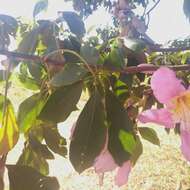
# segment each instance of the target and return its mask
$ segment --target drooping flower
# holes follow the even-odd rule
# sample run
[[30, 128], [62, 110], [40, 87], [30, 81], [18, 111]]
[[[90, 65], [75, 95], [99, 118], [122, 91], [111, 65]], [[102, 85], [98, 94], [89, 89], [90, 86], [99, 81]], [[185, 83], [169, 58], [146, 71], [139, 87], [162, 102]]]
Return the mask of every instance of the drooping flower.
[[[96, 173], [99, 175], [100, 180], [100, 184], [103, 184], [104, 173], [106, 172], [110, 172], [116, 170], [117, 170], [115, 178], [115, 185], [119, 186], [119, 187], [124, 185], [127, 183], [129, 174], [130, 174], [132, 167], [131, 161], [129, 160], [123, 163], [122, 166], [118, 166], [114, 160], [111, 154], [108, 149], [108, 130], [106, 133], [106, 138], [104, 146], [100, 153], [96, 158], [93, 165], [94, 168]], [[76, 123], [74, 123], [71, 129], [70, 139], [71, 141], [76, 125]]]
[[103, 173], [115, 170], [117, 170], [117, 173], [115, 177], [115, 185], [120, 186], [122, 186], [126, 184], [128, 180], [128, 177], [130, 173], [132, 168], [132, 164], [131, 164], [130, 160], [123, 163], [122, 166], [118, 166], [115, 162], [111, 154], [107, 148], [108, 144], [108, 132], [106, 136], [106, 141], [104, 147], [101, 152], [99, 156], [95, 159], [94, 167], [97, 174], [98, 174], [101, 178]]
[[153, 93], [156, 98], [160, 103], [164, 104], [164, 108], [160, 109], [155, 109], [147, 110], [143, 112], [138, 116], [138, 120], [143, 123], [147, 123], [150, 122], [165, 126], [167, 128], [174, 128], [176, 124], [180, 124], [181, 147], [181, 150], [185, 158], [190, 162], [190, 89], [185, 89], [180, 80], [176, 77], [175, 72], [170, 69], [165, 67], [162, 67], [156, 71], [155, 71], [151, 79], [151, 86]]
[[105, 150], [105, 152], [103, 152], [97, 157], [95, 161], [94, 166], [96, 173], [100, 175], [101, 177], [101, 174], [107, 172], [115, 170], [117, 170], [117, 172], [115, 178], [115, 184], [118, 186], [122, 186], [126, 184], [128, 180], [128, 177], [131, 171], [132, 167], [132, 165], [130, 161], [128, 161], [124, 162], [122, 166], [118, 166], [115, 162], [112, 156], [108, 150]]

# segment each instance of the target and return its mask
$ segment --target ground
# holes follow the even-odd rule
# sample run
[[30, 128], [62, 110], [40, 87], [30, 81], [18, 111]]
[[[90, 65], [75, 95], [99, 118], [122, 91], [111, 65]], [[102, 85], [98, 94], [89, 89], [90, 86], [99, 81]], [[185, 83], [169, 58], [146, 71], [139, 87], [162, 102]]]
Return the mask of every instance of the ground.
[[[165, 131], [162, 126], [148, 125], [154, 128], [157, 132], [159, 136], [161, 143], [160, 147], [153, 145], [146, 141], [143, 141], [144, 150], [142, 155], [133, 169], [130, 175], [129, 180], [127, 185], [121, 188], [118, 188], [113, 185], [114, 172], [105, 175], [104, 182], [104, 186], [99, 186], [99, 181], [97, 176], [92, 168], [80, 175], [75, 172], [72, 167], [68, 160], [57, 156], [55, 160], [50, 162], [50, 175], [54, 175], [58, 177], [61, 186], [61, 190], [188, 190], [190, 187], [190, 167], [183, 157], [180, 151], [180, 141], [179, 137], [172, 132], [168, 135]], [[59, 128], [62, 135], [66, 136], [70, 136], [70, 129], [75, 121], [77, 117], [78, 113], [74, 112], [68, 120], [62, 124], [59, 125]], [[8, 163], [14, 163], [19, 153], [22, 149], [23, 143], [24, 142], [20, 141], [15, 148], [8, 156]], [[20, 91], [14, 90], [9, 92], [16, 105], [21, 100]], [[81, 107], [85, 104], [83, 99], [78, 106]]]

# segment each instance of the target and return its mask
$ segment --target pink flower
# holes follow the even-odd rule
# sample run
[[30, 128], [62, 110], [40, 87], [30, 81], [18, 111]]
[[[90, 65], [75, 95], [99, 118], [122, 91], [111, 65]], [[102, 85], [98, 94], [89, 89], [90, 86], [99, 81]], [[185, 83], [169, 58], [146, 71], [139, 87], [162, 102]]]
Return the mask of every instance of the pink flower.
[[181, 146], [181, 150], [185, 158], [190, 162], [190, 89], [185, 89], [180, 80], [176, 77], [175, 72], [170, 69], [165, 67], [162, 67], [156, 71], [153, 75], [151, 79], [151, 86], [154, 95], [160, 103], [164, 104], [166, 108], [159, 109], [155, 109], [147, 110], [143, 112], [139, 115], [138, 120], [143, 123], [153, 122], [154, 123], [165, 126], [167, 128], [174, 128], [176, 123], [180, 123]]
[[95, 159], [94, 167], [96, 172], [100, 177], [101, 181], [101, 185], [103, 179], [101, 174], [107, 172], [112, 171], [116, 169], [117, 169], [117, 173], [115, 177], [115, 183], [117, 186], [121, 186], [126, 184], [127, 183], [129, 174], [131, 170], [132, 166], [131, 162], [129, 161], [124, 162], [122, 166], [120, 167], [116, 164], [112, 156], [108, 150], [107, 148], [108, 140], [108, 136], [107, 134], [105, 145], [99, 156]]

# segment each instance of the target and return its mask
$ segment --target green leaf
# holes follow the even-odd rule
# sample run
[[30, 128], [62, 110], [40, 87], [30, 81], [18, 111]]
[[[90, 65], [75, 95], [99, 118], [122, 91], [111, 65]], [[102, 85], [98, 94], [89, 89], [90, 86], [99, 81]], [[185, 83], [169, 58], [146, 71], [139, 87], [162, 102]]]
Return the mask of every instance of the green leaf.
[[75, 83], [75, 84], [61, 88], [57, 89], [54, 93], [51, 94], [47, 102], [41, 112], [39, 116], [39, 119], [55, 123], [61, 122], [65, 121], [70, 114], [70, 113], [76, 109], [76, 105], [78, 102], [80, 98], [82, 91], [82, 83]]
[[39, 34], [39, 30], [40, 29], [36, 28], [32, 30], [25, 34], [25, 35], [22, 39], [18, 46], [17, 51], [20, 52], [29, 54], [33, 54], [35, 51], [38, 41]]
[[63, 14], [61, 15], [62, 17], [67, 23], [69, 27], [71, 32], [80, 37], [83, 37], [85, 33], [86, 32], [84, 23], [79, 15], [74, 12], [68, 11], [63, 11], [59, 13]]
[[59, 190], [59, 184], [56, 178], [54, 177], [47, 177], [41, 174], [32, 168], [31, 167], [14, 165], [7, 165], [9, 180], [10, 186], [10, 190]]
[[19, 136], [18, 128], [15, 115], [14, 112], [13, 107], [10, 101], [8, 99], [5, 111], [3, 113], [5, 101], [5, 97], [1, 95], [0, 96], [0, 155], [6, 154], [8, 152], [14, 147], [18, 140]]
[[73, 134], [70, 146], [70, 158], [71, 162], [76, 170], [80, 173], [86, 169], [92, 166], [96, 157], [99, 155], [104, 146], [105, 142], [106, 134], [105, 117], [104, 108], [101, 97], [98, 91], [95, 91], [94, 93], [89, 100], [82, 111], [77, 121]]
[[30, 167], [34, 169], [40, 173], [44, 175], [48, 175], [49, 173], [49, 167], [48, 163], [44, 157], [43, 158], [41, 154], [37, 154], [40, 152], [36, 152], [31, 146], [28, 142], [25, 142], [26, 145], [24, 149], [17, 162], [17, 165], [26, 166]]
[[138, 128], [141, 135], [144, 139], [156, 145], [160, 146], [160, 141], [158, 137], [156, 132], [152, 128], [144, 127], [140, 127]]
[[100, 55], [99, 56], [99, 51], [94, 47], [90, 44], [88, 43], [86, 43], [81, 47], [80, 52], [81, 56], [90, 64], [97, 64], [98, 60]]
[[47, 126], [43, 128], [44, 136], [46, 143], [51, 150], [55, 153], [56, 153], [64, 157], [67, 155], [66, 140], [61, 136], [60, 135], [58, 131], [57, 126]]
[[51, 81], [50, 80], [50, 84], [56, 87], [59, 87], [73, 84], [74, 83], [78, 82], [83, 79], [85, 75], [86, 75], [88, 71], [84, 68], [77, 64], [67, 64], [59, 73], [55, 74]]
[[108, 57], [109, 62], [114, 66], [120, 67], [124, 67], [125, 66], [124, 55], [122, 49], [117, 47], [113, 47]]
[[27, 64], [28, 68], [29, 71], [34, 80], [38, 82], [39, 83], [40, 83], [42, 78], [43, 72], [44, 71], [45, 72], [43, 69], [42, 65], [40, 64], [42, 63], [38, 63], [30, 62], [31, 63]]
[[43, 107], [45, 103], [45, 101], [38, 92], [37, 94], [35, 94], [25, 100], [20, 104], [18, 112], [18, 122], [20, 130], [20, 131], [25, 133], [26, 132], [30, 129], [35, 122], [37, 122], [37, 118]]
[[33, 12], [33, 16], [34, 18], [41, 12], [47, 10], [48, 6], [48, 0], [39, 0], [35, 5]]
[[120, 130], [119, 133], [119, 138], [125, 150], [131, 154], [132, 154], [136, 146], [136, 141], [133, 134], [130, 133], [123, 130]]
[[39, 140], [38, 142], [38, 139], [33, 135], [29, 135], [29, 142], [32, 149], [39, 155], [46, 159], [54, 159], [54, 156], [45, 144], [41, 144]]
[[35, 91], [39, 90], [39, 85], [34, 79], [27, 76], [25, 76], [21, 74], [15, 73], [12, 77], [11, 79], [17, 84], [25, 88], [30, 90]]
[[136, 137], [136, 145], [131, 156], [131, 160], [133, 163], [135, 165], [140, 156], [143, 152], [143, 146], [141, 142], [139, 137], [137, 135]]
[[124, 41], [124, 45], [129, 49], [136, 52], [140, 52], [144, 50], [146, 46], [144, 42], [145, 41], [139, 40], [141, 39], [137, 39], [133, 38], [135, 39], [131, 38], [125, 38]]
[[4, 23], [4, 30], [9, 34], [13, 36], [15, 36], [18, 26], [17, 20], [14, 18], [8, 15], [0, 14], [0, 21]]
[[133, 134], [133, 124], [131, 120], [129, 118], [126, 111], [125, 110], [117, 98], [111, 91], [107, 91], [106, 98], [106, 103], [107, 117], [109, 125], [109, 134], [108, 149], [112, 155], [114, 159], [118, 165], [122, 165], [127, 159], [128, 161], [130, 157], [130, 153], [125, 150], [119, 138], [120, 130]]
[[185, 15], [190, 22], [190, 0], [184, 0], [183, 5], [183, 10]]

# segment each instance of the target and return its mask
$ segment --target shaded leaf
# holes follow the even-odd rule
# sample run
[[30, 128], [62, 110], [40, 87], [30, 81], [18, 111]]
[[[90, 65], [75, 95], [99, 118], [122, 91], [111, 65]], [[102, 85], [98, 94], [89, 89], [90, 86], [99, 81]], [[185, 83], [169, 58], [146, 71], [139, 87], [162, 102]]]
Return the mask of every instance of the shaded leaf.
[[124, 55], [122, 49], [122, 48], [117, 47], [113, 47], [111, 51], [108, 58], [110, 63], [114, 66], [123, 67], [125, 66]]
[[67, 153], [66, 142], [66, 140], [61, 136], [60, 135], [58, 131], [57, 126], [46, 126], [48, 127], [44, 127], [43, 130], [44, 136], [46, 143], [48, 146], [53, 152], [65, 157]]
[[65, 85], [70, 85], [79, 81], [82, 80], [87, 73], [88, 72], [85, 68], [80, 66], [81, 65], [75, 64], [67, 64], [59, 73], [55, 74], [51, 81], [50, 80], [50, 84], [56, 87], [67, 86]]
[[144, 139], [156, 145], [160, 146], [160, 141], [157, 135], [157, 134], [154, 129], [146, 127], [140, 127], [138, 128], [141, 135]]
[[190, 0], [184, 0], [183, 3], [183, 10], [185, 15], [190, 22]]
[[70, 146], [70, 158], [71, 162], [76, 170], [80, 173], [86, 169], [92, 166], [95, 160], [95, 159], [100, 153], [103, 148], [105, 143], [106, 131], [104, 111], [104, 109], [101, 97], [98, 91], [95, 91], [94, 93], [89, 100], [82, 111], [77, 121], [73, 134]]
[[33, 16], [34, 18], [41, 12], [47, 9], [48, 7], [48, 0], [39, 0], [35, 5], [33, 12]]
[[99, 57], [99, 53], [97, 49], [91, 45], [89, 44], [91, 43], [86, 43], [81, 47], [80, 52], [81, 56], [90, 64], [97, 64]]
[[128, 161], [130, 157], [130, 153], [125, 150], [119, 138], [120, 130], [133, 134], [133, 124], [131, 120], [129, 118], [126, 111], [125, 111], [123, 107], [115, 95], [110, 91], [108, 91], [106, 95], [106, 103], [107, 117], [109, 125], [109, 137], [108, 148], [114, 159], [118, 165], [122, 165], [127, 159]]
[[38, 92], [37, 94], [35, 94], [25, 100], [20, 104], [18, 112], [18, 120], [20, 131], [24, 132], [28, 131], [37, 120], [37, 118], [43, 107], [45, 103], [45, 101]]
[[71, 32], [80, 37], [83, 37], [85, 33], [86, 32], [84, 23], [79, 15], [74, 12], [68, 11], [64, 11], [60, 12], [60, 13], [62, 17], [67, 23], [69, 27]]
[[133, 164], [136, 164], [137, 161], [140, 156], [143, 152], [143, 146], [139, 137], [137, 135], [136, 137], [136, 147], [135, 147], [131, 156], [131, 162], [132, 160]]
[[0, 21], [4, 23], [4, 30], [9, 34], [13, 36], [15, 35], [17, 30], [18, 26], [17, 20], [15, 18], [8, 15], [0, 14]]
[[29, 142], [31, 147], [37, 154], [46, 159], [54, 159], [54, 156], [45, 144], [41, 144], [40, 140], [39, 142], [38, 140], [34, 135], [30, 135], [29, 138]]
[[10, 185], [10, 190], [52, 190], [59, 190], [59, 184], [56, 178], [54, 177], [47, 177], [41, 174], [34, 169], [30, 167], [25, 166], [11, 165], [7, 165], [9, 179]]
[[70, 114], [70, 113], [76, 109], [76, 105], [78, 102], [80, 98], [82, 91], [82, 83], [75, 83], [75, 84], [61, 88], [57, 89], [54, 93], [51, 94], [47, 102], [41, 112], [39, 116], [39, 119], [55, 123], [61, 122], [65, 121]]
[[49, 166], [45, 158], [40, 155], [42, 154], [39, 154], [33, 149], [32, 148], [28, 143], [27, 141], [27, 144], [19, 158], [17, 162], [17, 165], [28, 166], [34, 169], [44, 175], [48, 175], [49, 173]]
[[141, 39], [137, 39], [133, 38], [135, 39], [131, 38], [125, 38], [124, 41], [124, 45], [129, 49], [136, 52], [139, 52], [144, 50], [146, 46], [144, 42], [145, 41], [139, 40]]
[[38, 42], [39, 30], [40, 29], [36, 28], [32, 30], [25, 34], [25, 35], [22, 39], [18, 46], [17, 51], [20, 52], [25, 53], [32, 54], [34, 53]]

